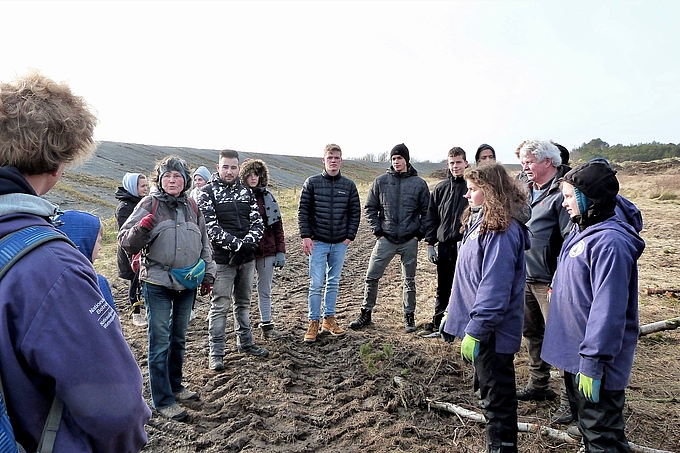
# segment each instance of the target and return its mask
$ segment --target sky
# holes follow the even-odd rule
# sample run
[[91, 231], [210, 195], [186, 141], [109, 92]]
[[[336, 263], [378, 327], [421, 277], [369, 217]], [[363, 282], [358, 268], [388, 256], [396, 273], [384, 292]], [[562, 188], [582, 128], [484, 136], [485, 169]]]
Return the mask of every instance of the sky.
[[595, 138], [614, 144], [680, 143], [680, 2], [675, 0], [423, 1], [57, 1], [0, 1], [4, 41], [0, 55], [0, 81], [6, 82], [34, 67], [56, 81], [67, 81], [75, 93], [84, 97], [98, 114], [96, 140], [190, 148], [233, 149], [252, 152], [321, 157], [326, 143], [338, 143], [346, 158], [382, 153], [404, 142], [415, 160], [442, 161], [454, 145], [465, 149], [471, 162], [480, 143], [492, 144], [501, 162], [515, 163], [514, 149], [525, 139], [552, 139], [571, 149]]

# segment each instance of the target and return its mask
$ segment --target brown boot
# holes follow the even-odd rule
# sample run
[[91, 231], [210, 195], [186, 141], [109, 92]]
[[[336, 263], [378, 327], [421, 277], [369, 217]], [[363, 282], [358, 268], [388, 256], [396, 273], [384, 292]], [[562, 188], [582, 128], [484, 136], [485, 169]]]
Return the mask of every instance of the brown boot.
[[309, 327], [304, 337], [304, 341], [307, 342], [315, 342], [319, 332], [319, 320], [310, 320], [309, 323]]
[[322, 325], [322, 332], [328, 332], [334, 336], [341, 336], [345, 334], [345, 330], [339, 327], [336, 321], [335, 316], [329, 316], [324, 318]]

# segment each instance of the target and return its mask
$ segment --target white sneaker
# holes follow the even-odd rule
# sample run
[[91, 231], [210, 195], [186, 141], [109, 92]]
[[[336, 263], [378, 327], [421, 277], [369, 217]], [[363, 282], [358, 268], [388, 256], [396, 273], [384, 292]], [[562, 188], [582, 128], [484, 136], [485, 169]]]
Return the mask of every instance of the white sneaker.
[[146, 327], [149, 325], [148, 324], [144, 316], [140, 313], [133, 313], [132, 316], [132, 321], [133, 325], [140, 327]]
[[193, 321], [196, 317], [195, 309], [194, 311], [192, 308], [190, 315], [189, 322]]

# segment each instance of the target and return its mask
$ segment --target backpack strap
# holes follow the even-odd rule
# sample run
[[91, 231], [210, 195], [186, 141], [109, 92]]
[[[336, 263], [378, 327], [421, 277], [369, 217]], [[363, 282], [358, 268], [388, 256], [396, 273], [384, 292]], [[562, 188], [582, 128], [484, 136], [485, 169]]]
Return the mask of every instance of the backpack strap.
[[[66, 236], [54, 228], [46, 226], [29, 226], [9, 234], [0, 239], [0, 280], [9, 269], [20, 259], [29, 252], [42, 244], [52, 240], [64, 240], [76, 248], [75, 244]], [[42, 432], [37, 453], [51, 453], [62, 416], [64, 404], [62, 400], [55, 395], [52, 405]], [[0, 391], [4, 400], [4, 389], [0, 378]]]

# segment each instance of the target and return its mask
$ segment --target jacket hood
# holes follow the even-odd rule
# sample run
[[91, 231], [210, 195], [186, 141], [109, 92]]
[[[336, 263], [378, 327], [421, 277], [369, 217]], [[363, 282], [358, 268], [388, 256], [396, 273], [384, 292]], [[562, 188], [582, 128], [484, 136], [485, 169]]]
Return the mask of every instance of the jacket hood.
[[95, 245], [98, 237], [101, 226], [101, 222], [98, 217], [87, 212], [74, 210], [70, 210], [54, 217], [53, 222], [55, 226], [69, 237], [77, 247], [80, 252], [91, 262]]
[[256, 173], [259, 177], [258, 187], [264, 187], [268, 186], [269, 182], [269, 171], [267, 166], [265, 162], [259, 159], [249, 159], [241, 165], [241, 168], [239, 174], [239, 178], [245, 185], [246, 177], [252, 173]]
[[16, 167], [6, 166], [4, 167], [0, 167], [0, 195], [18, 193], [26, 194], [35, 196], [37, 195], [35, 191], [26, 180]]
[[140, 173], [126, 173], [123, 178], [122, 182], [123, 184], [123, 188], [129, 193], [134, 196], [139, 196], [137, 188], [138, 188], [139, 177], [145, 176]]
[[636, 259], [639, 259], [643, 252], [645, 247], [645, 243], [644, 241], [635, 230], [635, 228], [621, 220], [615, 216], [591, 226], [580, 233], [586, 236], [602, 231], [606, 232], [615, 229], [627, 234], [632, 252]]

